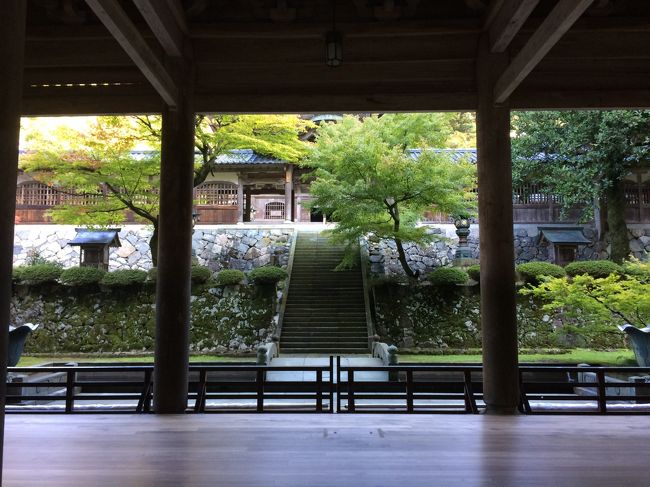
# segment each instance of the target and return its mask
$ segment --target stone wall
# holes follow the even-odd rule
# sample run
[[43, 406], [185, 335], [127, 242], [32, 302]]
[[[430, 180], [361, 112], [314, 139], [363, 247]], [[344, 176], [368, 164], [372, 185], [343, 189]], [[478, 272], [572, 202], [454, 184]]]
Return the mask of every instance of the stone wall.
[[[14, 292], [10, 305], [10, 322], [18, 326], [30, 321], [41, 326], [26, 339], [25, 353], [116, 353], [153, 352], [155, 324], [155, 292], [150, 284], [125, 290], [100, 291], [97, 287], [73, 288], [57, 285], [36, 287], [20, 286]], [[204, 353], [253, 353], [258, 346], [269, 341], [278, 322], [278, 304], [283, 291], [254, 285], [222, 286], [197, 285], [192, 288], [190, 330], [190, 351]]]
[[[430, 233], [435, 235], [436, 239], [432, 244], [425, 248], [406, 242], [404, 247], [409, 265], [414, 271], [419, 271], [420, 275], [424, 275], [437, 267], [451, 265], [453, 261], [458, 242], [458, 238], [455, 233], [456, 227], [451, 224], [430, 225]], [[371, 274], [383, 275], [403, 274], [402, 266], [399, 261], [395, 243], [391, 241], [376, 241], [371, 240], [367, 242]], [[473, 258], [478, 258], [478, 225], [472, 225], [468, 241]]]
[[[448, 224], [430, 225], [430, 231], [439, 238], [425, 249], [407, 242], [404, 247], [409, 264], [414, 271], [420, 271], [420, 275], [425, 275], [436, 267], [452, 265], [458, 242], [454, 225]], [[537, 225], [515, 225], [514, 230], [515, 262], [520, 263], [532, 261], [547, 261], [549, 257], [548, 245], [544, 243], [537, 243], [539, 231]], [[403, 274], [394, 242], [390, 241], [367, 241], [371, 274], [379, 275]], [[585, 225], [583, 232], [585, 237], [591, 240], [590, 244], [578, 247], [578, 260], [609, 259], [609, 239], [599, 240], [594, 226]], [[639, 258], [650, 252], [650, 225], [629, 225], [628, 233], [632, 254]], [[479, 259], [479, 225], [472, 225], [470, 229], [471, 233], [468, 239], [469, 248], [473, 259]]]
[[294, 229], [289, 227], [275, 228], [241, 228], [235, 227], [215, 229], [207, 227], [195, 230], [193, 237], [193, 247], [200, 264], [216, 270], [224, 268], [238, 269], [244, 271], [269, 264], [285, 267], [288, 263]]
[[[193, 249], [201, 265], [205, 265], [216, 271], [225, 268], [248, 270], [271, 263], [275, 265], [287, 266], [293, 230], [289, 227], [277, 228], [267, 227], [197, 226], [193, 235]], [[75, 225], [17, 225], [14, 237], [14, 265], [24, 264], [32, 256], [37, 255], [43, 258], [60, 263], [65, 267], [79, 266], [79, 248], [69, 246], [68, 242], [75, 237]], [[124, 225], [119, 234], [122, 247], [111, 249], [109, 269], [149, 269], [152, 265], [149, 241], [152, 231], [151, 226], [135, 225]]]
[[[223, 268], [247, 270], [268, 264], [287, 266], [290, 248], [295, 229], [291, 226], [271, 227], [249, 226], [201, 226], [196, 227], [193, 237], [193, 248], [199, 263], [217, 271]], [[17, 225], [14, 240], [14, 265], [24, 264], [32, 252], [46, 259], [56, 261], [68, 268], [79, 264], [79, 248], [66, 245], [75, 235], [74, 225]], [[453, 224], [430, 225], [430, 231], [439, 239], [424, 249], [406, 242], [405, 249], [410, 266], [424, 275], [437, 267], [452, 265], [458, 241]], [[123, 227], [119, 235], [123, 247], [110, 249], [110, 270], [125, 268], [148, 269], [152, 266], [148, 242], [151, 234], [151, 227], [137, 225], [128, 225]], [[538, 230], [537, 225], [515, 225], [514, 231], [515, 245], [515, 259], [517, 263], [549, 259], [548, 246], [537, 243]], [[402, 274], [394, 242], [377, 242], [371, 240], [367, 243], [372, 274], [379, 275]], [[588, 245], [579, 247], [579, 260], [604, 259], [609, 257], [609, 242], [598, 240], [595, 229], [591, 226], [584, 226], [584, 235], [593, 242]], [[650, 225], [630, 225], [629, 233], [631, 250], [637, 258], [650, 251]], [[468, 240], [472, 258], [479, 258], [479, 225], [472, 225]]]

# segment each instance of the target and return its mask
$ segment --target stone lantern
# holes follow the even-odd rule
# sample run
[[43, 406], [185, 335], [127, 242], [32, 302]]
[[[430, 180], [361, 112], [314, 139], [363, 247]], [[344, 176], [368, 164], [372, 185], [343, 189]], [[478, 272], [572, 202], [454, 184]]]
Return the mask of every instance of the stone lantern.
[[472, 254], [468, 242], [468, 238], [470, 234], [470, 219], [465, 216], [459, 216], [454, 219], [454, 224], [456, 227], [456, 233], [459, 239], [458, 245], [455, 254], [455, 263], [458, 265], [462, 265], [466, 264], [468, 260], [472, 259]]

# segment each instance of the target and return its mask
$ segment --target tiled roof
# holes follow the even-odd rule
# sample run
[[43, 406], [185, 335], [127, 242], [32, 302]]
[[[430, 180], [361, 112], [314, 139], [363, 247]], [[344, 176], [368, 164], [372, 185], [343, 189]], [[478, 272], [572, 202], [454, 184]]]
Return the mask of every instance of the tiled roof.
[[564, 227], [542, 226], [537, 226], [540, 232], [537, 239], [537, 244], [544, 238], [554, 244], [589, 244], [591, 241], [584, 236], [583, 229], [582, 227]]
[[[477, 163], [477, 150], [472, 148], [468, 148], [466, 149], [431, 149], [432, 151], [437, 153], [448, 154], [453, 161], [457, 162], [460, 160], [465, 159], [472, 163]], [[408, 149], [409, 154], [416, 159], [421, 155], [423, 149]]]
[[91, 229], [77, 228], [76, 231], [77, 233], [74, 239], [70, 240], [67, 244], [72, 246], [79, 245], [109, 245], [112, 247], [120, 247], [121, 245], [118, 235], [120, 229], [95, 230]]
[[243, 164], [248, 165], [263, 165], [284, 164], [285, 161], [268, 156], [260, 154], [250, 149], [236, 149], [220, 155], [216, 159], [216, 164], [231, 165], [239, 165]]

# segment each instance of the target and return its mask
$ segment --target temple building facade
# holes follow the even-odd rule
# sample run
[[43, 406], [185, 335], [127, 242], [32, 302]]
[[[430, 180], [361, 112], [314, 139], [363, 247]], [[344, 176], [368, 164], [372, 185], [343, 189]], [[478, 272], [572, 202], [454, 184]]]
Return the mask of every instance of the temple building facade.
[[[326, 221], [326, 216], [316, 209], [310, 209], [306, 204], [310, 199], [309, 169], [245, 149], [230, 151], [219, 156], [217, 162], [219, 169], [194, 189], [194, 204], [201, 224], [274, 223], [290, 222], [305, 223]], [[55, 187], [38, 181], [28, 174], [20, 173], [18, 177], [16, 199], [16, 223], [27, 224], [41, 224], [52, 222], [47, 212], [60, 203], [92, 204], [86, 196], [76, 196], [59, 190]], [[545, 193], [534, 181], [513, 188], [513, 222], [520, 224], [575, 223], [585, 220], [579, 208], [563, 213], [560, 196]], [[631, 223], [650, 223], [650, 169], [638, 169], [628, 175], [625, 186], [626, 204], [626, 222]], [[465, 159], [475, 164], [477, 156], [475, 149], [441, 149], [454, 160]], [[423, 222], [450, 223], [450, 216], [438, 213], [433, 209], [423, 215]], [[592, 222], [601, 230], [606, 223], [604, 219], [605, 211], [597, 211]], [[124, 223], [140, 223], [133, 214], [127, 213]], [[420, 155], [420, 149], [414, 149], [409, 152], [415, 159]]]

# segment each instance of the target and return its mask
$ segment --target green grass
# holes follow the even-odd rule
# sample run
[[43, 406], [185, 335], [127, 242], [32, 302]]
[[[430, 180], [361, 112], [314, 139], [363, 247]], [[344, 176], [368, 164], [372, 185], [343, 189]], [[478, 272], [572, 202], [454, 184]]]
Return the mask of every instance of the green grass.
[[[569, 364], [583, 363], [622, 366], [636, 365], [633, 352], [626, 349], [622, 349], [610, 351], [598, 351], [586, 349], [573, 349], [566, 353], [546, 354], [523, 354], [519, 356], [519, 362], [547, 363], [551, 364], [556, 363]], [[23, 356], [17, 366], [28, 367], [46, 363], [79, 362], [87, 363], [92, 362], [149, 363], [153, 363], [153, 355], [139, 356], [98, 356], [68, 355], [62, 356], [53, 355], [49, 356]], [[423, 363], [480, 363], [482, 359], [481, 355], [476, 354], [460, 355], [406, 355], [399, 354], [400, 363], [414, 362]], [[255, 362], [255, 357], [207, 355], [195, 355], [190, 357], [190, 362]]]
[[[632, 350], [622, 349], [610, 351], [600, 351], [585, 349], [573, 349], [566, 353], [550, 354], [522, 354], [518, 357], [520, 362], [527, 362], [556, 364], [560, 363], [564, 364], [568, 363], [572, 364], [583, 363], [618, 366], [633, 366], [637, 364]], [[482, 359], [481, 355], [400, 355], [398, 360], [402, 363], [412, 362], [427, 363], [480, 363]]]
[[[17, 366], [22, 367], [26, 367], [35, 366], [48, 363], [81, 362], [86, 363], [97, 362], [144, 363], [153, 363], [154, 358], [153, 355], [139, 356], [112, 356], [108, 355], [104, 356], [66, 355], [51, 355], [27, 356], [23, 355], [20, 360]], [[255, 356], [244, 357], [240, 356], [197, 355], [195, 356], [190, 356], [190, 362], [255, 362]]]

